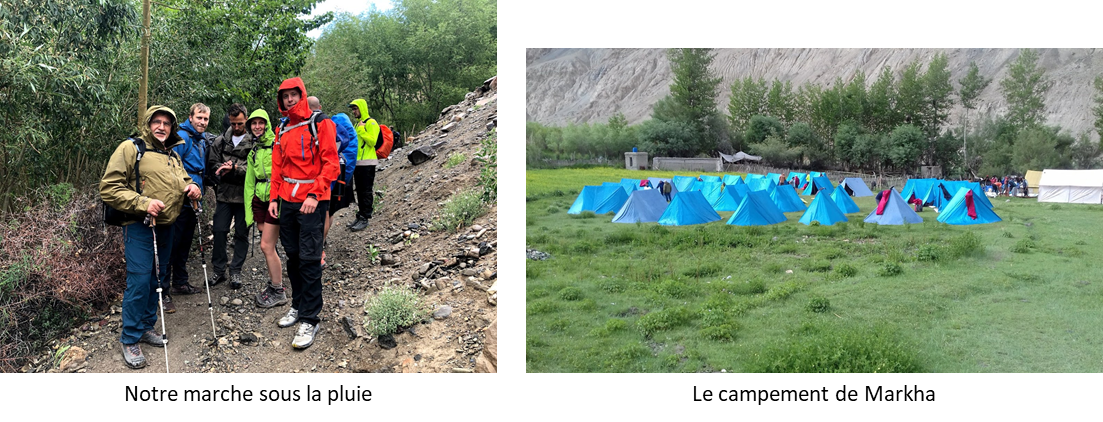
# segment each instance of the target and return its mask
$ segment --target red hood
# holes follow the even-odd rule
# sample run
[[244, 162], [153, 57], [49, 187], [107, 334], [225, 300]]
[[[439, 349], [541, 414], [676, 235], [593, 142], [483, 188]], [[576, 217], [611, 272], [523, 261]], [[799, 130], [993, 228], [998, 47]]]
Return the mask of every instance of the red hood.
[[[277, 105], [282, 115], [289, 117], [289, 123], [293, 124], [308, 119], [312, 113], [306, 99], [308, 95], [301, 77], [295, 77], [287, 79], [282, 82], [277, 93]], [[287, 89], [298, 89], [301, 94], [301, 100], [289, 110], [284, 109], [279, 97], [279, 92]]]

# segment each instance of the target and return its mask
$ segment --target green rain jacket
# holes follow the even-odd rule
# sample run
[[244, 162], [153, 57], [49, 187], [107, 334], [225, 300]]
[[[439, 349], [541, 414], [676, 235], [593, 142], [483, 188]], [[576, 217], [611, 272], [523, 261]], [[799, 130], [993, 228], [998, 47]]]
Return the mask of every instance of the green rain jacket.
[[[175, 114], [170, 108], [162, 106], [152, 106], [147, 111], [139, 131], [139, 137], [145, 142], [146, 150], [140, 164], [142, 191], [140, 196], [135, 189], [135, 166], [138, 150], [131, 140], [122, 141], [110, 157], [99, 185], [100, 197], [105, 203], [118, 210], [129, 213], [141, 215], [146, 214], [150, 203], [155, 199], [160, 200], [166, 205], [156, 219], [156, 224], [161, 225], [172, 224], [179, 215], [184, 202], [187, 198], [184, 191], [188, 184], [195, 184], [185, 170], [179, 157], [171, 153], [170, 149], [183, 141], [177, 133], [179, 129]], [[165, 145], [155, 138], [150, 129], [149, 124], [155, 112], [166, 112], [172, 116], [173, 124]]]
[[272, 148], [275, 137], [267, 112], [260, 108], [251, 114], [246, 123], [247, 130], [251, 133], [251, 124], [254, 119], [264, 119], [266, 126], [264, 134], [256, 140], [253, 148], [248, 155], [244, 191], [246, 219], [247, 225], [255, 223], [251, 204], [254, 196], [267, 204], [270, 197], [270, 180], [272, 169]]
[[380, 132], [379, 124], [375, 120], [370, 118], [365, 99], [356, 99], [349, 103], [350, 107], [356, 107], [360, 113], [360, 118], [355, 124], [358, 141], [357, 161], [356, 166], [377, 165], [377, 157], [375, 148]]

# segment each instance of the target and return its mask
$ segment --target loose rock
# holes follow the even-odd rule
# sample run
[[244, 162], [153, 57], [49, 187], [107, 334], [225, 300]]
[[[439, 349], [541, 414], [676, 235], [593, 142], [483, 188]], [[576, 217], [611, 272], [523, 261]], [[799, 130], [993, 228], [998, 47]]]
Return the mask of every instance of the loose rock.
[[452, 311], [452, 307], [448, 305], [442, 305], [436, 309], [433, 314], [433, 318], [439, 320], [445, 319], [451, 315]]

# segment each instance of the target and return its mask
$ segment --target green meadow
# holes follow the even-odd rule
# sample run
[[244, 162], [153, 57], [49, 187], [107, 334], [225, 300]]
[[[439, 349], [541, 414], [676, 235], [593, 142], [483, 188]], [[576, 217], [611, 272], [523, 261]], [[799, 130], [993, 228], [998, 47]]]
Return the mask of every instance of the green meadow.
[[583, 186], [626, 178], [667, 177], [675, 173], [596, 168], [527, 171], [526, 247], [551, 254], [550, 260], [526, 260], [527, 370], [531, 372], [976, 372], [1103, 372], [1103, 280], [1097, 267], [1103, 256], [1103, 206], [1037, 203], [1034, 199], [991, 198], [1001, 223], [954, 227], [936, 222], [937, 212], [925, 208], [922, 225], [880, 226], [860, 222], [875, 206], [872, 197], [854, 199], [863, 211], [847, 215], [850, 221], [832, 226], [806, 226], [797, 222], [802, 213], [787, 213], [788, 221], [774, 226], [738, 227], [724, 224], [732, 212], [721, 212], [722, 221], [687, 227], [611, 223], [612, 215], [565, 214]]

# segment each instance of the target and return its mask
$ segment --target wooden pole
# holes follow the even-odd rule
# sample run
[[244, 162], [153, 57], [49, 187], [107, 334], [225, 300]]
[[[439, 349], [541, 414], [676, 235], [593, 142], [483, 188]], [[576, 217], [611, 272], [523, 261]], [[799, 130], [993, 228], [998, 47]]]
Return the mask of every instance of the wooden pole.
[[150, 0], [143, 0], [143, 23], [141, 45], [141, 75], [139, 93], [138, 116], [137, 125], [141, 125], [147, 105], [148, 81], [148, 71], [149, 67], [148, 63], [149, 55], [150, 33], [151, 20], [150, 13]]

